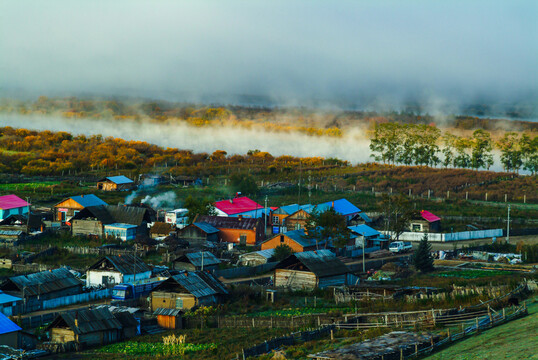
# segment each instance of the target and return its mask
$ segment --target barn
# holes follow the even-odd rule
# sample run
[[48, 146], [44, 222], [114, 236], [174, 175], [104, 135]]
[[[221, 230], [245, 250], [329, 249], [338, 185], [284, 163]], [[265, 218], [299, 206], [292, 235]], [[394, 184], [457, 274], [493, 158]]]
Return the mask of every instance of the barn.
[[157, 308], [153, 314], [157, 317], [157, 324], [163, 328], [170, 329], [182, 329], [182, 310], [177, 309]]
[[107, 177], [102, 179], [97, 182], [97, 189], [105, 191], [126, 191], [130, 190], [134, 188], [134, 181], [122, 175], [117, 176]]
[[340, 286], [344, 285], [355, 284], [358, 280], [357, 276], [353, 275], [348, 267], [337, 258], [334, 253], [328, 250], [318, 250], [296, 253], [291, 255], [276, 265], [274, 272], [274, 283], [276, 287], [286, 287], [294, 290], [305, 289], [325, 288], [329, 286]]

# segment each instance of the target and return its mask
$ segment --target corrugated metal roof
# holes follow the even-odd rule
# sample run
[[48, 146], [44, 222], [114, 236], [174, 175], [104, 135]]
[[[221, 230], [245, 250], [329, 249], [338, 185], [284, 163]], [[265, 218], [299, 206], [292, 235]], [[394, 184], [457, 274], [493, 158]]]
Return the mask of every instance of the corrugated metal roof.
[[135, 228], [138, 226], [129, 224], [121, 223], [111, 223], [113, 224], [109, 224], [105, 225], [105, 228], [110, 227], [120, 228], [125, 229]]
[[64, 268], [60, 268], [49, 271], [46, 271], [25, 275], [11, 277], [2, 284], [2, 288], [5, 288], [9, 282], [15, 285], [21, 292], [23, 291], [25, 296], [37, 296], [35, 295], [59, 291], [70, 288], [82, 285], [81, 281], [76, 278], [70, 271]]
[[247, 197], [235, 197], [237, 198], [226, 200], [218, 201], [215, 203], [215, 207], [220, 210], [229, 215], [248, 211], [256, 209], [260, 209], [264, 207]]
[[104, 179], [100, 180], [100, 182], [105, 180], [105, 179], [110, 181], [118, 185], [124, 184], [128, 184], [133, 183], [133, 180], [130, 179], [125, 176], [121, 175], [117, 176], [107, 177]]
[[348, 227], [351, 231], [366, 237], [372, 236], [376, 236], [381, 234], [380, 232], [374, 229], [367, 225], [363, 224], [361, 225]]
[[361, 217], [365, 222], [370, 223], [373, 221], [368, 217], [366, 213], [362, 212], [358, 213], [360, 214], [356, 214]]
[[266, 259], [269, 259], [273, 257], [274, 253], [274, 247], [273, 249], [269, 249], [252, 252], [243, 254], [239, 256], [239, 258], [248, 257], [246, 256], [253, 255], [258, 255]]
[[[324, 249], [322, 250], [301, 252], [290, 255], [290, 257], [294, 257], [308, 268], [308, 269], [319, 277], [331, 276], [349, 273], [350, 269], [329, 250]], [[286, 258], [283, 262], [287, 260]]]
[[93, 194], [87, 194], [85, 195], [74, 196], [70, 197], [70, 198], [79, 204], [84, 207], [95, 206], [103, 205], [107, 205], [107, 203], [102, 200], [95, 195]]
[[234, 217], [214, 216], [202, 215], [196, 218], [197, 222], [205, 222], [209, 224], [218, 229], [224, 228], [231, 229], [239, 229], [252, 230], [259, 222], [261, 225], [261, 220], [258, 218], [243, 218], [241, 219]]
[[[316, 239], [307, 237], [304, 230], [300, 229], [301, 230], [295, 230], [289, 231], [283, 234], [287, 236], [295, 241], [299, 244], [304, 247], [307, 247], [316, 246]], [[323, 242], [320, 240], [318, 240], [317, 245], [321, 244]]]
[[361, 212], [361, 210], [353, 204], [344, 198], [345, 199], [340, 199], [320, 204], [316, 208], [318, 212], [323, 212], [332, 207], [338, 213], [342, 215], [348, 215]]
[[[91, 309], [77, 310], [60, 314], [51, 324], [47, 329], [53, 328], [61, 324], [61, 319], [72, 330], [78, 335], [102, 331], [122, 329], [122, 323], [106, 308], [99, 308], [97, 309]], [[78, 322], [78, 326], [74, 324], [76, 319]]]
[[171, 281], [175, 281], [191, 294], [197, 298], [215, 295], [224, 295], [228, 293], [223, 284], [211, 274], [200, 271], [186, 271], [174, 276], [165, 281], [154, 290], [157, 290]]
[[21, 230], [0, 230], [0, 237], [1, 235], [8, 236], [18, 236], [22, 234], [24, 232]]
[[0, 304], [12, 303], [13, 302], [22, 301], [22, 298], [21, 298], [7, 294], [3, 292], [0, 289]]
[[201, 266], [203, 261], [204, 266], [217, 265], [222, 262], [217, 258], [212, 253], [207, 251], [202, 252], [188, 253], [178, 258], [176, 261], [182, 261], [188, 260], [192, 264], [197, 267]]
[[219, 229], [216, 228], [210, 224], [206, 222], [195, 222], [194, 225], [203, 231], [207, 234], [219, 233]]
[[9, 209], [23, 207], [29, 206], [30, 204], [24, 200], [15, 195], [11, 194], [13, 195], [8, 195], [0, 196], [0, 209], [6, 210]]
[[433, 222], [441, 220], [441, 218], [428, 211], [424, 210], [422, 210], [421, 209], [420, 214], [422, 217], [424, 219], [429, 222]]
[[172, 316], [176, 317], [177, 316], [181, 314], [182, 314], [182, 310], [178, 309], [159, 308], [158, 308], [154, 311], [153, 315]]
[[20, 327], [12, 321], [6, 316], [2, 313], [0, 311], [0, 335], [22, 330], [22, 328]]
[[89, 206], [77, 213], [72, 219], [83, 219], [94, 218], [100, 221], [104, 224], [121, 223], [130, 224], [140, 226], [144, 221], [149, 222], [151, 221], [150, 215], [147, 209], [142, 207], [130, 206], [106, 205], [101, 205], [99, 206]]
[[[130, 254], [126, 254], [122, 255], [113, 255], [102, 258], [88, 269], [93, 270], [98, 269], [101, 264], [106, 261], [118, 271], [123, 274], [133, 274], [134, 271], [135, 261], [134, 255]], [[137, 256], [136, 259], [136, 273], [138, 274], [147, 272], [152, 270]]]

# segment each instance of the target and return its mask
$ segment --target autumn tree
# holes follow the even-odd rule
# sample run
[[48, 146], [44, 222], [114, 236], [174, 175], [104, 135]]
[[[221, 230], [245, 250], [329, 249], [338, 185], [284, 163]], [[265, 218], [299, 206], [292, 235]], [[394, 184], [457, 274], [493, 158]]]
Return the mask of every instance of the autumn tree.
[[345, 246], [350, 237], [350, 231], [347, 227], [346, 218], [337, 212], [332, 207], [320, 212], [316, 208], [310, 213], [305, 226], [307, 233], [307, 237], [318, 240], [326, 241], [325, 246], [330, 239], [336, 248], [341, 248]]
[[387, 230], [392, 232], [397, 241], [400, 235], [409, 228], [409, 223], [413, 217], [414, 213], [408, 198], [403, 195], [388, 195], [384, 194], [381, 203], [385, 219], [385, 226]]
[[522, 144], [517, 133], [513, 132], [509, 132], [504, 134], [504, 135], [501, 139], [496, 142], [497, 146], [501, 152], [501, 162], [503, 166], [506, 171], [513, 171], [518, 172], [522, 165], [523, 165], [523, 161], [521, 145]]
[[205, 215], [214, 216], [217, 214], [212, 200], [207, 198], [205, 199], [197, 199], [189, 195], [185, 200], [184, 207], [189, 210], [188, 213], [188, 222], [192, 223], [196, 217], [196, 216], [201, 215]]

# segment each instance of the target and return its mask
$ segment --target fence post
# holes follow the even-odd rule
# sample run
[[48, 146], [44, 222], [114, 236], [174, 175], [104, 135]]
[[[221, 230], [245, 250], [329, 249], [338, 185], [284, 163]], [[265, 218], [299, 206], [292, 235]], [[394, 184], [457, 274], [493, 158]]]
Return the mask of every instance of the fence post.
[[478, 317], [476, 317], [476, 333], [479, 333], [479, 324]]
[[502, 316], [503, 320], [506, 320], [506, 310], [503, 306]]
[[404, 360], [403, 352], [403, 348], [400, 348], [400, 360]]
[[333, 328], [332, 330], [331, 328], [330, 333], [331, 337], [331, 341], [334, 340]]
[[433, 324], [434, 328], [436, 326], [436, 322], [435, 313], [434, 309], [432, 309], [432, 316]]
[[448, 337], [450, 343], [451, 341], [451, 337], [450, 328], [448, 328]]

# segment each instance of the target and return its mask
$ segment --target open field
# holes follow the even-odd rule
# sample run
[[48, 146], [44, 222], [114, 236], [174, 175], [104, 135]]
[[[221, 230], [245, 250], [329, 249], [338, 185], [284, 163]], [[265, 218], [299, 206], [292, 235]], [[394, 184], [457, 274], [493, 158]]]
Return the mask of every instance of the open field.
[[538, 359], [538, 355], [536, 349], [538, 349], [538, 303], [535, 303], [529, 306], [529, 316], [522, 318], [494, 328], [474, 337], [462, 341], [440, 352], [425, 358], [429, 360], [445, 360], [496, 359], [511, 359], [515, 360], [524, 359]]

